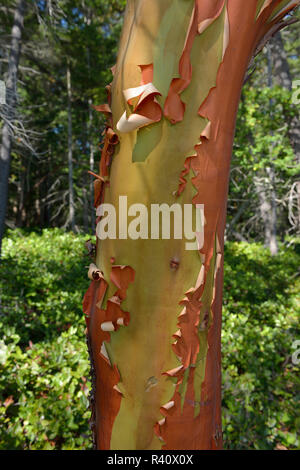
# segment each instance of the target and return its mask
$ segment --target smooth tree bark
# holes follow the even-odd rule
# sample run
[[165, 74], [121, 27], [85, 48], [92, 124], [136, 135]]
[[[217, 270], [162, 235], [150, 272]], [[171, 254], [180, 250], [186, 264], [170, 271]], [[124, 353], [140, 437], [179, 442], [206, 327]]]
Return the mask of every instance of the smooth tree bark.
[[[237, 111], [242, 86], [250, 60], [262, 43], [285, 24], [283, 19], [300, 1], [258, 0], [128, 0], [117, 63], [112, 84], [108, 87], [109, 103], [95, 108], [107, 115], [107, 123], [99, 171], [95, 184], [95, 204], [98, 214], [96, 258], [88, 273], [91, 283], [82, 303], [86, 315], [88, 344], [91, 358], [93, 383], [91, 400], [94, 441], [96, 449], [175, 449], [222, 449], [221, 410], [221, 316], [223, 273], [223, 244], [230, 163]], [[167, 239], [165, 226], [159, 234], [153, 224], [153, 204], [165, 204], [175, 212], [182, 211], [192, 206], [195, 219], [197, 203], [204, 205], [204, 225], [196, 230], [196, 250], [186, 250], [186, 238], [180, 236], [180, 228], [172, 220], [171, 227], [178, 235]], [[111, 216], [116, 210], [116, 227], [110, 224], [102, 202]], [[201, 229], [205, 233], [202, 244]]]
[[17, 83], [19, 62], [22, 42], [22, 34], [25, 10], [26, 4], [26, 0], [18, 0], [14, 15], [11, 37], [11, 43], [6, 84], [6, 103], [4, 106], [5, 119], [2, 128], [2, 137], [0, 153], [0, 257], [2, 243], [5, 227], [5, 220], [7, 208], [8, 192], [8, 184], [10, 169], [11, 155], [11, 151], [13, 136], [11, 128], [11, 124], [14, 120], [17, 103]]
[[279, 31], [270, 42], [270, 48], [272, 56], [273, 66], [274, 83], [287, 89], [291, 91], [292, 89], [292, 79], [290, 69], [287, 58], [287, 54], [286, 54], [282, 37]]

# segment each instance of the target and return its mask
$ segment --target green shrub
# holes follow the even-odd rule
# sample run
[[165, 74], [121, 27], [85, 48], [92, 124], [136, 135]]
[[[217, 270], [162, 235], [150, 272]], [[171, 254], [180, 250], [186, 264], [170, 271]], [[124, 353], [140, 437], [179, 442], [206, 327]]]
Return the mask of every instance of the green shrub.
[[289, 449], [299, 448], [299, 430], [300, 420], [299, 409], [300, 389], [299, 366], [292, 364], [293, 343], [299, 338], [299, 282], [296, 278], [300, 263], [299, 254], [292, 248], [286, 250], [283, 246], [277, 257], [271, 257], [268, 250], [257, 244], [237, 243], [228, 243], [225, 252], [225, 276], [222, 336], [223, 378], [223, 428], [226, 447], [232, 449], [272, 449], [285, 447]]

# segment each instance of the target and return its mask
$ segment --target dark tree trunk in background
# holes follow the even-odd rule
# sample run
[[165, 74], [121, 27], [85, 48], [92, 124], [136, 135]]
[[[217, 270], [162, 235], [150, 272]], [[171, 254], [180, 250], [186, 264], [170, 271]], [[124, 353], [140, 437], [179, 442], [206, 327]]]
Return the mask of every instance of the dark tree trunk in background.
[[71, 108], [72, 98], [71, 77], [70, 66], [68, 63], [67, 70], [67, 80], [68, 102], [68, 169], [69, 191], [69, 212], [68, 223], [70, 224], [72, 231], [75, 231], [75, 218], [74, 199], [73, 176], [73, 159], [72, 124], [72, 110]]
[[[298, 165], [300, 165], [300, 135], [299, 120], [297, 116], [294, 118], [291, 123], [290, 130], [290, 137], [293, 148], [295, 153], [295, 157]], [[298, 180], [295, 185], [296, 186], [297, 196], [297, 227], [299, 234], [300, 232], [300, 180]]]
[[11, 48], [8, 67], [8, 72], [6, 84], [6, 103], [5, 107], [6, 115], [6, 119], [3, 125], [2, 132], [2, 138], [0, 156], [0, 256], [3, 235], [4, 233], [8, 194], [8, 181], [9, 177], [11, 156], [12, 136], [12, 132], [10, 128], [10, 124], [14, 119], [17, 102], [17, 81], [18, 69], [21, 47], [22, 32], [26, 2], [26, 0], [19, 0], [15, 11], [11, 37]]
[[292, 89], [292, 79], [286, 53], [284, 47], [282, 37], [280, 32], [278, 32], [271, 41], [269, 45], [272, 56], [273, 68], [274, 84], [275, 84], [290, 90]]
[[26, 174], [24, 158], [22, 156], [22, 163], [19, 177], [18, 190], [19, 196], [18, 211], [18, 215], [17, 226], [22, 228], [23, 224], [24, 201], [25, 197], [25, 186]]
[[[290, 67], [287, 58], [287, 56], [282, 39], [281, 33], [279, 31], [274, 37], [270, 43], [273, 63], [273, 69], [274, 83], [291, 91], [293, 84], [293, 78], [290, 71]], [[296, 162], [300, 165], [300, 132], [298, 116], [295, 116], [290, 123], [289, 132], [292, 147], [294, 148]], [[295, 184], [298, 197], [297, 203], [298, 209], [298, 229], [300, 232], [300, 180]], [[295, 77], [297, 80], [299, 77]]]
[[[277, 232], [277, 214], [276, 191], [276, 176], [274, 167], [272, 163], [265, 169], [260, 176], [254, 179], [255, 186], [259, 201], [259, 207], [260, 217], [263, 223], [264, 229], [264, 244], [270, 251], [272, 255], [276, 255], [278, 253]], [[270, 43], [267, 47], [267, 86], [271, 89], [273, 86], [273, 79], [272, 74], [273, 60]], [[272, 100], [270, 100], [270, 114], [272, 114]], [[271, 144], [269, 151], [272, 152], [274, 144]]]
[[[270, 212], [268, 216], [269, 227], [267, 229], [269, 236], [268, 245], [272, 256], [278, 254], [277, 231], [277, 213], [276, 190], [276, 179], [275, 170], [273, 164], [271, 163], [270, 167], [266, 168], [267, 175], [269, 187]], [[273, 87], [273, 83], [272, 68], [273, 63], [270, 45], [268, 45], [268, 87], [271, 88]], [[272, 100], [270, 100], [270, 113], [272, 116]], [[271, 151], [274, 147], [274, 144], [271, 145]]]

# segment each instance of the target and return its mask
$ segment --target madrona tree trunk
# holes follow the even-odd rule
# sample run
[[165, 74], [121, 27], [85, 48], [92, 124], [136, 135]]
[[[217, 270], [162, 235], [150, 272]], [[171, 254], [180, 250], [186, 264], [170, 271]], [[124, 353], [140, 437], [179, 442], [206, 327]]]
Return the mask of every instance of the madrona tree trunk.
[[[118, 58], [112, 84], [108, 87], [109, 104], [96, 107], [108, 116], [99, 174], [95, 182], [95, 204], [98, 216], [96, 258], [89, 271], [92, 281], [84, 299], [93, 377], [92, 416], [96, 449], [222, 449], [221, 412], [221, 363], [220, 344], [222, 288], [223, 241], [229, 171], [236, 116], [241, 89], [250, 59], [261, 42], [283, 26], [282, 19], [299, 1], [257, 0], [128, 0]], [[153, 224], [154, 204], [179, 205], [172, 208], [176, 214], [192, 205], [195, 219], [196, 204], [204, 205], [204, 244], [201, 243], [201, 228], [196, 230], [197, 250], [187, 250], [186, 239], [180, 237], [180, 227], [174, 223], [170, 225], [177, 233], [167, 240], [167, 227], [158, 233]], [[116, 227], [110, 223], [114, 211], [101, 203], [111, 204], [116, 210]], [[127, 207], [129, 225], [127, 234]]]

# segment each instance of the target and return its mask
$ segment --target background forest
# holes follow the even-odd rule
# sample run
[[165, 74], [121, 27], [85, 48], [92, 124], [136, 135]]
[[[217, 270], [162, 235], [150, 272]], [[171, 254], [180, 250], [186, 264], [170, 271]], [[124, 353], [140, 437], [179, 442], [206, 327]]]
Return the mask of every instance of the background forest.
[[[95, 236], [95, 211], [93, 205], [93, 178], [87, 171], [97, 172], [104, 124], [102, 116], [92, 107], [106, 102], [105, 87], [112, 79], [110, 69], [115, 62], [126, 0], [0, 0], [0, 81], [7, 83], [13, 49], [12, 32], [15, 12], [21, 4], [25, 5], [15, 102], [11, 107], [0, 97], [0, 132], [3, 144], [4, 127], [8, 126], [12, 142], [7, 206], [0, 275], [0, 449], [91, 449], [88, 421], [89, 367], [81, 302], [89, 282], [85, 273], [89, 260], [85, 243]], [[295, 342], [299, 338], [300, 192], [300, 139], [299, 116], [300, 88], [300, 23], [293, 23], [270, 41], [251, 63], [243, 88], [237, 122], [231, 173], [226, 231], [223, 342], [223, 418], [225, 447], [230, 449], [300, 449], [300, 390], [299, 365], [292, 358]], [[4, 162], [0, 161], [0, 194], [5, 194]], [[0, 199], [0, 213], [5, 213], [4, 198]]]

